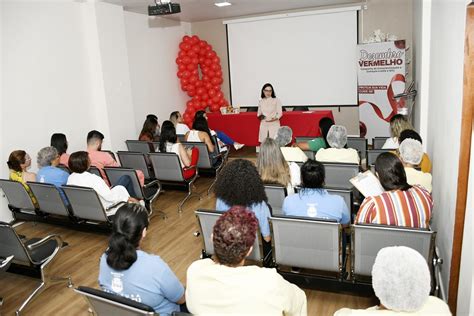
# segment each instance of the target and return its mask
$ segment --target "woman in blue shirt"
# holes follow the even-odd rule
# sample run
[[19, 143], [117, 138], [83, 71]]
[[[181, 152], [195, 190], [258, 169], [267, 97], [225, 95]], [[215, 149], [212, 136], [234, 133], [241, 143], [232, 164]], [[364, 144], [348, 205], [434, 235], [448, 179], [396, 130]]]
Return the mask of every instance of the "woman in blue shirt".
[[298, 194], [287, 196], [284, 201], [282, 209], [285, 215], [295, 216], [312, 217], [327, 219], [333, 219], [343, 224], [350, 224], [350, 216], [348, 207], [342, 197], [330, 194], [324, 189], [325, 173], [323, 164], [317, 161], [311, 160], [307, 160], [301, 168], [301, 176], [302, 188]]
[[169, 315], [176, 311], [180, 311], [180, 304], [185, 304], [184, 287], [169, 267], [159, 256], [146, 253], [140, 249], [141, 242], [146, 237], [147, 229], [149, 224], [148, 213], [144, 207], [138, 204], [130, 203], [123, 206], [116, 212], [113, 224], [113, 232], [109, 242], [109, 247], [102, 256], [100, 260], [99, 283], [103, 290], [125, 297], [150, 306], [161, 315]]
[[270, 216], [270, 211], [267, 202], [267, 198], [262, 181], [254, 164], [247, 160], [241, 159], [236, 159], [227, 164], [220, 173], [215, 185], [214, 190], [217, 199], [215, 208], [219, 211], [227, 211], [233, 206], [237, 205], [244, 206], [251, 210], [256, 216], [259, 222], [259, 228], [265, 242], [271, 242], [270, 229], [268, 219]]

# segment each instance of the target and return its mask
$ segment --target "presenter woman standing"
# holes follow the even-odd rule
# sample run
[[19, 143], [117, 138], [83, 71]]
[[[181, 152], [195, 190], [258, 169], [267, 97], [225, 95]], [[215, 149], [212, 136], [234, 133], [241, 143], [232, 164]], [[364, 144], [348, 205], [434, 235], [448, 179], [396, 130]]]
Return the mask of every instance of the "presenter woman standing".
[[262, 88], [261, 93], [261, 98], [262, 98], [259, 102], [257, 115], [261, 122], [259, 132], [259, 142], [262, 143], [267, 137], [274, 138], [276, 137], [277, 131], [280, 126], [280, 119], [282, 115], [282, 105], [280, 100], [276, 98], [275, 93], [273, 87], [270, 83], [266, 83]]

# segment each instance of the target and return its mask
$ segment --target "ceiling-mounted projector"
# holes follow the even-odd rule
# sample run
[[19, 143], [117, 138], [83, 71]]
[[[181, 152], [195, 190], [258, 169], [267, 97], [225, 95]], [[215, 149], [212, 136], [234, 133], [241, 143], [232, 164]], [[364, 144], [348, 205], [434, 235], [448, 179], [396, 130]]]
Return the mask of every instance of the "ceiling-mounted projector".
[[166, 1], [159, 1], [155, 0], [155, 5], [152, 5], [148, 6], [148, 14], [149, 16], [153, 16], [166, 15], [179, 13], [181, 12], [180, 5], [179, 3], [174, 3]]

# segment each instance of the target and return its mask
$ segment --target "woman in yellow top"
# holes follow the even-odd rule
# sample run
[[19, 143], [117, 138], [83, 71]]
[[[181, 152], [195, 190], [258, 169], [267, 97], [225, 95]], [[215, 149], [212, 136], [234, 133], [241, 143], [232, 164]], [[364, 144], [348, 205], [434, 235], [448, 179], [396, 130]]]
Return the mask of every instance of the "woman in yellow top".
[[280, 100], [276, 98], [275, 93], [273, 87], [270, 83], [266, 83], [262, 88], [261, 93], [261, 99], [258, 105], [258, 111], [257, 115], [261, 122], [259, 132], [259, 142], [262, 143], [267, 137], [274, 138], [275, 137], [280, 126], [280, 119], [282, 115], [282, 105]]
[[31, 159], [29, 155], [25, 151], [21, 150], [16, 150], [11, 153], [7, 162], [10, 172], [9, 179], [15, 181], [22, 183], [32, 200], [34, 205], [37, 206], [37, 201], [27, 183], [29, 181], [36, 181], [36, 174], [26, 170], [31, 166]]

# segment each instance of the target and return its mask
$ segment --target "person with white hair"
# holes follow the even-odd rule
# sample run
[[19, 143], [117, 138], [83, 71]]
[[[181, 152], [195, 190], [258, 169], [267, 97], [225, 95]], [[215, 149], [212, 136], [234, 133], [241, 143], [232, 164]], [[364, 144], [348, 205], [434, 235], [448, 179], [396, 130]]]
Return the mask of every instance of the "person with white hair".
[[37, 182], [53, 184], [58, 188], [61, 196], [63, 200], [68, 204], [68, 200], [61, 189], [60, 190], [61, 186], [66, 184], [68, 180], [69, 174], [63, 170], [57, 167], [60, 162], [60, 156], [56, 148], [51, 146], [43, 148], [38, 152], [37, 157], [37, 162], [39, 169], [36, 175], [36, 180]]
[[377, 255], [372, 270], [372, 284], [375, 294], [380, 301], [380, 305], [371, 307], [364, 310], [360, 310], [344, 308], [337, 311], [334, 315], [337, 316], [360, 315], [436, 315], [442, 316], [447, 315], [451, 315], [448, 305], [442, 300], [434, 296], [430, 296], [431, 282], [430, 272], [426, 261], [421, 254], [411, 248], [403, 246], [395, 246], [381, 249]]
[[432, 189], [432, 177], [430, 173], [425, 173], [414, 168], [420, 164], [420, 163], [424, 154], [423, 150], [422, 145], [418, 140], [407, 138], [400, 143], [399, 150], [399, 154], [404, 167], [407, 179], [408, 184], [413, 185], [420, 185], [424, 187], [427, 191], [431, 193]]
[[317, 161], [324, 162], [352, 163], [359, 164], [360, 160], [357, 150], [350, 148], [345, 148], [347, 141], [347, 130], [344, 126], [338, 125], [333, 125], [329, 130], [326, 139], [330, 148], [322, 148], [318, 150], [315, 157]]

